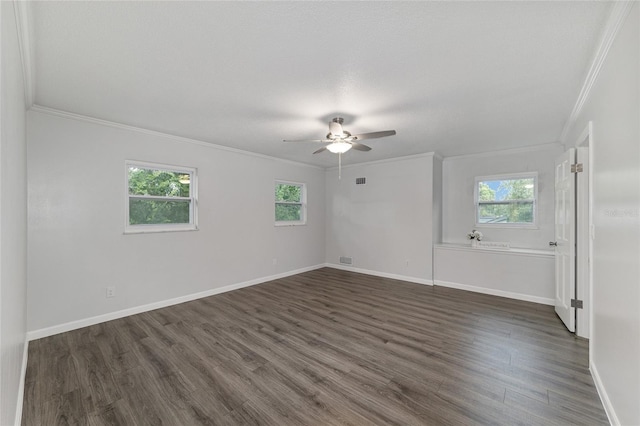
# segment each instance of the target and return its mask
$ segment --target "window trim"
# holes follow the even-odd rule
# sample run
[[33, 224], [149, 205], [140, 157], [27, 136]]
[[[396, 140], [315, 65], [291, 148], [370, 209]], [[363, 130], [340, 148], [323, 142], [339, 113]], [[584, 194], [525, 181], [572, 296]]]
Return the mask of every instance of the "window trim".
[[[474, 203], [475, 227], [486, 228], [501, 228], [538, 229], [538, 198], [539, 194], [538, 187], [538, 172], [524, 172], [517, 173], [482, 176], [476, 176], [474, 182]], [[530, 223], [479, 223], [479, 208], [480, 204], [479, 197], [479, 182], [485, 181], [527, 179], [534, 178], [534, 198], [531, 200], [523, 200], [499, 202], [494, 202], [490, 204], [516, 204], [525, 201], [532, 201], [533, 205], [533, 221]]]
[[[198, 187], [197, 168], [182, 166], [131, 160], [125, 160], [125, 220], [124, 234], [156, 233], [167, 232], [192, 231], [198, 230]], [[171, 197], [140, 195], [129, 195], [129, 168], [133, 166], [141, 168], [181, 173], [190, 175], [190, 197]], [[130, 212], [129, 207], [131, 199], [151, 199], [171, 201], [184, 201], [189, 200], [189, 210], [190, 222], [186, 224], [130, 224]]]
[[[275, 180], [273, 189], [278, 185], [286, 185], [301, 186], [301, 198], [300, 202], [279, 202], [275, 200], [275, 193], [274, 196], [274, 224], [276, 227], [289, 226], [297, 226], [306, 225], [307, 221], [307, 189], [305, 183], [288, 181], [284, 180]], [[300, 205], [301, 207], [301, 219], [297, 221], [278, 221], [275, 216], [275, 206], [279, 204]]]

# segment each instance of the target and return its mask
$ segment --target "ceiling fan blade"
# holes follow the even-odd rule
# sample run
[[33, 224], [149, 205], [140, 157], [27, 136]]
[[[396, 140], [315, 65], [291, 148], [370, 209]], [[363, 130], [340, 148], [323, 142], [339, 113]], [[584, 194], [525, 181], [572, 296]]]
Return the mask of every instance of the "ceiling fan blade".
[[309, 142], [324, 143], [328, 143], [333, 142], [332, 140], [324, 139], [320, 140], [283, 140], [283, 142], [292, 142], [296, 143], [303, 142]]
[[355, 142], [351, 142], [351, 145], [353, 149], [361, 151], [370, 151], [372, 148], [366, 145]]
[[312, 153], [315, 154], [320, 153], [328, 149], [326, 148], [328, 147], [324, 146], [320, 148], [314, 152]]
[[353, 140], [360, 140], [378, 138], [390, 136], [397, 134], [395, 130], [386, 130], [388, 131], [383, 131], [367, 133], [352, 136]]

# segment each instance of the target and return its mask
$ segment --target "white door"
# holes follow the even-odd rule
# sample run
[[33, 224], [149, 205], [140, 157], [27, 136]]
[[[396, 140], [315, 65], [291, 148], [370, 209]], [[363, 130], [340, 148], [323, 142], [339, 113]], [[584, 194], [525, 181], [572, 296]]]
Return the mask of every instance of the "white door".
[[555, 279], [556, 283], [555, 310], [570, 332], [575, 332], [575, 308], [571, 307], [571, 300], [575, 298], [575, 175], [570, 168], [575, 162], [575, 149], [571, 148], [556, 160], [555, 175]]

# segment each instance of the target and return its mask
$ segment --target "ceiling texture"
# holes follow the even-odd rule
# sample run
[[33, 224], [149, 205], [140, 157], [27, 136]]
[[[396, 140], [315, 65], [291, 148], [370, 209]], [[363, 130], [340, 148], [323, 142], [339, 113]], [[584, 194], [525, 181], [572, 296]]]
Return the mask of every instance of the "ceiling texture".
[[35, 105], [41, 106], [271, 156], [326, 167], [336, 166], [337, 157], [329, 152], [311, 155], [321, 145], [310, 143], [283, 143], [283, 139], [321, 139], [326, 135], [331, 117], [344, 116], [344, 129], [356, 134], [395, 128], [397, 136], [364, 141], [374, 149], [370, 152], [350, 151], [342, 157], [345, 165], [435, 151], [444, 157], [557, 142], [575, 104], [611, 8], [610, 2], [550, 1], [407, 2], [141, 2], [31, 2], [29, 12]]

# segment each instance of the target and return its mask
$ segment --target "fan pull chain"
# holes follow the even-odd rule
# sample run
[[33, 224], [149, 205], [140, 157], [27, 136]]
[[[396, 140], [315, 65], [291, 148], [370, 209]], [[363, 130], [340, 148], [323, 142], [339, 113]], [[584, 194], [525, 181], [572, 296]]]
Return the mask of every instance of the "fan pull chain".
[[339, 153], [339, 180], [341, 180], [341, 159], [342, 153]]

